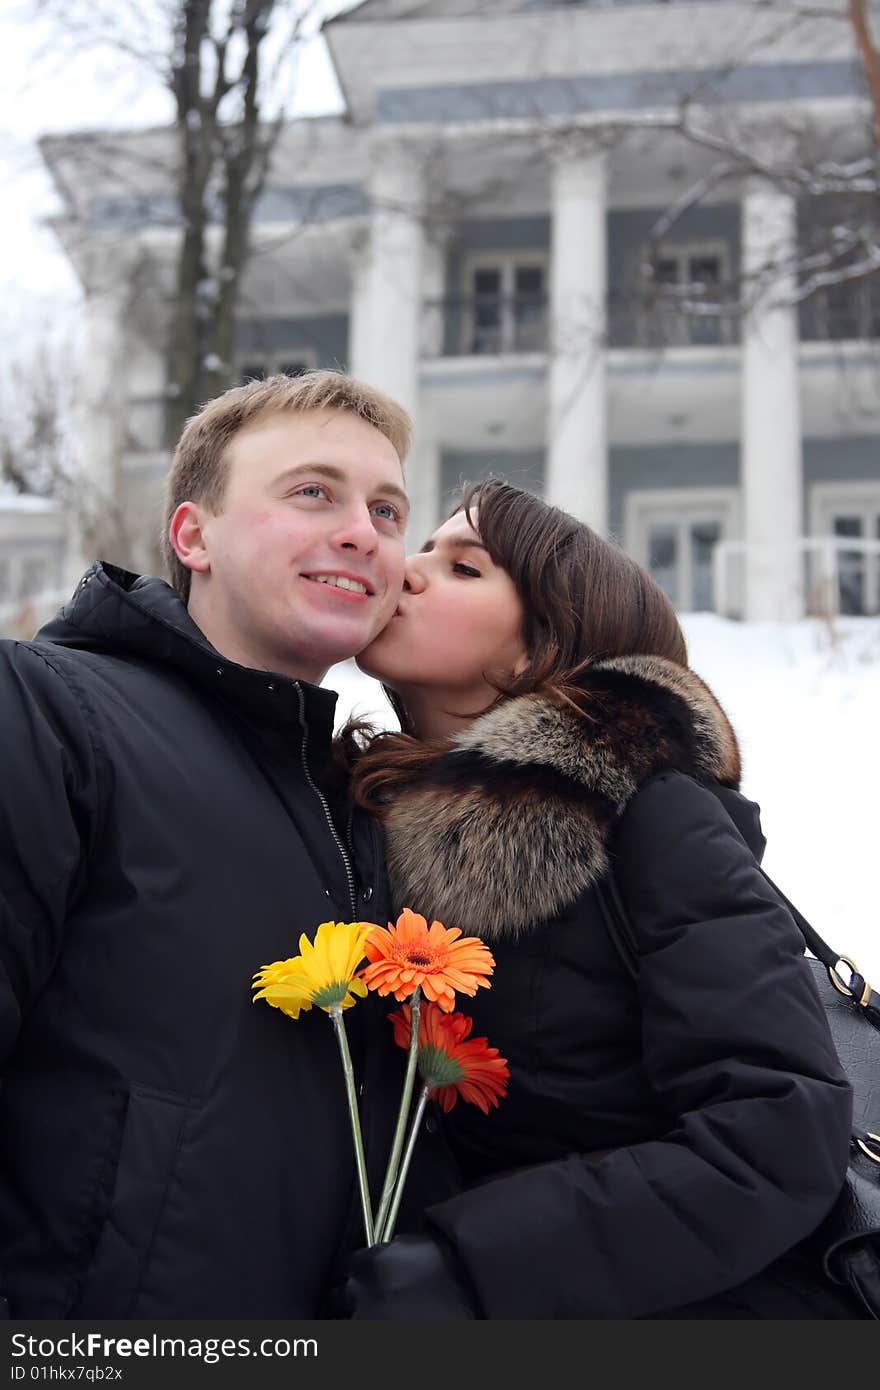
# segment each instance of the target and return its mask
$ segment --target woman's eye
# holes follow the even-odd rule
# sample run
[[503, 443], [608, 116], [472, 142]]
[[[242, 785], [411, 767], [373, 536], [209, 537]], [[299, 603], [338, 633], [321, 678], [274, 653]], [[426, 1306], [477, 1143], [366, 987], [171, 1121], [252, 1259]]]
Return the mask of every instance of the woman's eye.
[[470, 577], [481, 577], [481, 572], [477, 569], [463, 562], [454, 562], [452, 567], [454, 572]]

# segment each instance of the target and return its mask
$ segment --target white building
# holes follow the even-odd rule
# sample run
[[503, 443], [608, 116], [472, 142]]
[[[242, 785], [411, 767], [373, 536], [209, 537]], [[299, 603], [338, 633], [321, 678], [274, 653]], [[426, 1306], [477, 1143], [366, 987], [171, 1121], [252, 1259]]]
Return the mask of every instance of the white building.
[[59, 606], [68, 577], [66, 566], [69, 549], [68, 518], [59, 503], [46, 498], [20, 495], [0, 490], [0, 636], [30, 637], [36, 627]]
[[[394, 394], [415, 416], [417, 441], [409, 470], [415, 543], [432, 527], [459, 481], [495, 472], [526, 483], [622, 541], [685, 609], [721, 606], [755, 619], [793, 617], [818, 600], [825, 565], [837, 566], [832, 588], [844, 611], [877, 612], [880, 594], [880, 275], [827, 289], [797, 305], [792, 261], [816, 230], [847, 212], [832, 196], [805, 200], [759, 173], [716, 180], [655, 244], [653, 281], [643, 271], [651, 231], [699, 177], [718, 168], [722, 155], [671, 128], [685, 107], [689, 122], [728, 143], [751, 143], [770, 163], [813, 156], [844, 162], [865, 148], [868, 103], [844, 0], [832, 0], [842, 16], [781, 18], [779, 8], [725, 0], [662, 3], [433, 0], [368, 0], [323, 28], [347, 106], [346, 116], [296, 121], [284, 131], [260, 205], [239, 323], [239, 372], [339, 365]], [[90, 159], [88, 137], [54, 138], [42, 146], [67, 208], [57, 227], [88, 292], [88, 456], [97, 486], [120, 488], [133, 528], [125, 558], [133, 568], [147, 563], [167, 456], [161, 451], [163, 292], [170, 292], [177, 228], [168, 172], [173, 135], [153, 131], [104, 141], [101, 161]], [[721, 286], [772, 264], [777, 270], [744, 316], [672, 311], [657, 287], [691, 283], [710, 307]]]

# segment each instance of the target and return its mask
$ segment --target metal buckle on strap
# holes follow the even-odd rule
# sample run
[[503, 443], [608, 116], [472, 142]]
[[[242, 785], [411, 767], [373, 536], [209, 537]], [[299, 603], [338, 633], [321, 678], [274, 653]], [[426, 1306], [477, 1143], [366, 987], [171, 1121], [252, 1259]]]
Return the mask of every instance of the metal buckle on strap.
[[[869, 1001], [872, 993], [871, 985], [864, 978], [853, 960], [847, 957], [839, 956], [836, 966], [827, 967], [829, 978], [834, 988], [847, 997], [852, 999], [856, 998], [851, 987], [851, 980], [857, 977], [863, 980], [863, 988], [860, 996], [856, 1001], [859, 1006], [865, 1007]], [[851, 973], [849, 986], [844, 982], [838, 973], [837, 967], [842, 964], [846, 965]]]
[[[868, 1132], [864, 1141], [862, 1138], [856, 1138], [855, 1142], [865, 1155], [874, 1162], [880, 1165], [880, 1135]], [[866, 1140], [872, 1141], [871, 1145]]]

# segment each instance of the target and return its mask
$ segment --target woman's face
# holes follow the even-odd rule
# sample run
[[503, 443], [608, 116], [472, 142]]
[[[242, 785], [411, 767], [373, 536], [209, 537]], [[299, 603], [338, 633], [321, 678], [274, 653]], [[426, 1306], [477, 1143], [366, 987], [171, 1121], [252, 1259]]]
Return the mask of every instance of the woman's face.
[[528, 659], [522, 636], [524, 610], [514, 585], [507, 572], [495, 565], [462, 511], [443, 523], [419, 553], [408, 558], [404, 591], [396, 612], [379, 636], [356, 658], [360, 667], [398, 692], [408, 707], [426, 701], [464, 715], [487, 707], [498, 693], [487, 677], [508, 680], [526, 665]]

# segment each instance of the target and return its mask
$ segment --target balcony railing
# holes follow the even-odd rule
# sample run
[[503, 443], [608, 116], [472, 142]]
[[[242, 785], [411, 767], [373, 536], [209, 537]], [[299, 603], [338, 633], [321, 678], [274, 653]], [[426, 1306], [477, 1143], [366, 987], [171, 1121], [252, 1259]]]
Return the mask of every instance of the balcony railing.
[[547, 351], [547, 300], [544, 294], [520, 294], [513, 296], [483, 295], [428, 301], [423, 307], [423, 357], [496, 356], [511, 353], [530, 353]]
[[[546, 295], [522, 295], [509, 297], [493, 295], [447, 298], [424, 303], [422, 331], [422, 356], [427, 357], [492, 356], [547, 352], [548, 342], [549, 307]], [[687, 314], [669, 304], [646, 305], [631, 298], [611, 297], [608, 305], [610, 347], [657, 349], [680, 346], [711, 346], [738, 341], [738, 323], [732, 315], [712, 314]]]
[[[805, 607], [810, 614], [833, 618], [841, 614], [860, 615], [876, 615], [880, 610], [880, 540], [822, 535], [796, 538], [788, 548], [802, 557], [801, 580], [804, 586]], [[742, 617], [745, 570], [750, 563], [765, 563], [771, 551], [769, 547], [732, 539], [722, 539], [715, 544], [712, 555], [712, 578], [714, 609], [723, 616]], [[780, 546], [773, 546], [771, 554], [778, 555]]]
[[800, 335], [802, 340], [838, 341], [845, 340], [880, 340], [880, 275], [876, 274], [869, 278], [829, 287], [818, 291], [800, 306]]
[[608, 304], [608, 326], [609, 344], [611, 348], [661, 349], [675, 347], [721, 346], [738, 343], [740, 336], [739, 316], [706, 299], [705, 312], [690, 312], [672, 298], [639, 296], [636, 292], [625, 295], [611, 291]]
[[[431, 300], [424, 303], [422, 329], [422, 355], [427, 358], [542, 353], [548, 350], [549, 307], [546, 295], [523, 294], [514, 296], [489, 295]], [[741, 337], [741, 316], [708, 301], [704, 312], [687, 312], [676, 303], [658, 296], [652, 300], [611, 292], [608, 303], [608, 343], [611, 348], [655, 350], [678, 347], [711, 347], [737, 344]], [[799, 307], [801, 340], [880, 339], [880, 276], [868, 281], [836, 287], [816, 294]]]

